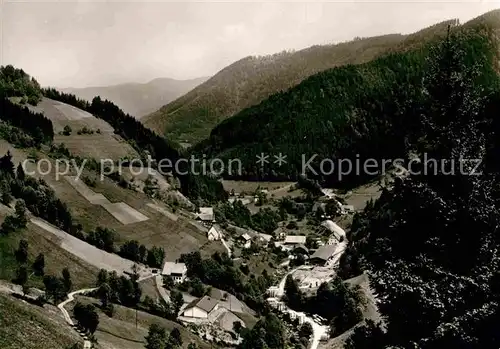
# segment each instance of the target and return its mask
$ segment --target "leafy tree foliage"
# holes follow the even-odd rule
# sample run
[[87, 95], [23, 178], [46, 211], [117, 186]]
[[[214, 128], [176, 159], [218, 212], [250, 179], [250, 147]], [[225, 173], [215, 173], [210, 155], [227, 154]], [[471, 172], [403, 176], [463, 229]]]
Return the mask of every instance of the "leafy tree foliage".
[[276, 211], [269, 208], [260, 209], [258, 212], [252, 215], [247, 207], [240, 201], [238, 199], [232, 203], [227, 202], [219, 204], [215, 210], [216, 216], [219, 222], [231, 222], [237, 226], [251, 228], [260, 232], [270, 234], [278, 227], [278, 222], [281, 221], [281, 216]]
[[120, 304], [127, 307], [136, 307], [141, 299], [142, 291], [138, 283], [131, 279], [125, 276], [120, 276], [114, 271], [110, 273], [102, 269], [97, 276], [96, 286], [101, 289], [103, 285], [107, 284], [111, 291], [106, 302], [107, 304], [111, 303]]
[[17, 271], [15, 279], [12, 281], [17, 284], [24, 287], [24, 286], [27, 282], [29, 277], [27, 269], [25, 266], [20, 266]]
[[187, 254], [182, 254], [180, 260], [186, 264], [189, 278], [198, 278], [204, 283], [232, 293], [239, 299], [244, 300], [252, 309], [262, 309], [264, 305], [264, 295], [266, 291], [272, 284], [272, 280], [267, 273], [249, 279], [248, 282], [244, 282], [242, 273], [234, 264], [232, 260], [225, 254], [214, 253], [211, 258], [203, 259], [198, 251]]
[[12, 126], [20, 129], [32, 138], [32, 143], [24, 146], [34, 146], [38, 147], [42, 144], [51, 142], [54, 136], [53, 125], [51, 121], [41, 113], [35, 113], [31, 111], [26, 107], [21, 106], [13, 102], [6, 98], [0, 98], [0, 119]]
[[73, 309], [73, 313], [75, 318], [80, 326], [85, 330], [92, 334], [96, 331], [99, 324], [99, 316], [93, 304], [84, 305], [78, 301]]
[[14, 68], [11, 64], [4, 66], [0, 66], [0, 98], [9, 97], [24, 97], [30, 104], [35, 105], [41, 100], [41, 91], [39, 83], [33, 78], [32, 78], [21, 69]]
[[68, 293], [71, 291], [72, 287], [72, 283], [71, 276], [70, 272], [68, 268], [64, 268], [62, 272], [62, 280], [64, 287], [65, 292]]
[[55, 305], [56, 304], [63, 300], [66, 296], [66, 292], [65, 287], [63, 281], [59, 278], [55, 276], [50, 275], [46, 275], [43, 279], [44, 284], [47, 298], [53, 299]]
[[45, 260], [44, 256], [41, 252], [36, 258], [32, 266], [35, 275], [40, 276], [44, 276]]
[[243, 341], [239, 347], [242, 349], [261, 349], [270, 348], [268, 349], [277, 348], [285, 348], [286, 340], [284, 323], [275, 315], [270, 313], [260, 320], [259, 320], [253, 328], [244, 335]]
[[29, 245], [27, 240], [21, 239], [19, 243], [18, 249], [15, 252], [15, 256], [18, 263], [23, 264], [27, 262], [28, 260], [28, 251]]
[[101, 227], [97, 227], [94, 231], [89, 232], [87, 236], [86, 241], [92, 245], [93, 245], [100, 249], [104, 250], [108, 252], [114, 252], [115, 250], [114, 244], [116, 239], [116, 232], [111, 229]]
[[145, 347], [147, 349], [166, 349], [166, 344], [168, 340], [168, 335], [165, 329], [156, 323], [152, 323], [149, 328], [148, 336], [147, 334], [146, 339], [147, 343]]

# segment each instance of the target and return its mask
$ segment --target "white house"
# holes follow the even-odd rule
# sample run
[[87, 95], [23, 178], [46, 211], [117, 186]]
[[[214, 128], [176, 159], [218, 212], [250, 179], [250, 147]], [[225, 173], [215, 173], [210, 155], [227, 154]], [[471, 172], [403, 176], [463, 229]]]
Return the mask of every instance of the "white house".
[[251, 236], [247, 233], [243, 233], [239, 238], [240, 243], [243, 245], [243, 248], [250, 248], [251, 244]]
[[196, 214], [196, 219], [206, 222], [215, 222], [215, 217], [213, 207], [200, 207], [199, 210], [200, 212]]
[[176, 283], [180, 283], [184, 281], [186, 277], [187, 273], [187, 268], [185, 264], [184, 263], [166, 262], [165, 263], [162, 271], [162, 275], [167, 276], [171, 276], [174, 282]]
[[183, 316], [188, 317], [195, 318], [208, 319], [209, 314], [213, 311], [217, 310], [219, 306], [219, 302], [217, 299], [205, 296], [200, 299], [195, 300], [186, 306], [183, 313]]
[[219, 226], [213, 225], [209, 230], [207, 233], [207, 236], [208, 240], [213, 241], [219, 240], [223, 238], [223, 234]]
[[354, 213], [355, 211], [354, 206], [352, 205], [341, 205], [341, 210], [342, 214]]
[[306, 242], [306, 236], [294, 235], [289, 235], [285, 237], [284, 244], [287, 245], [294, 245], [305, 244]]

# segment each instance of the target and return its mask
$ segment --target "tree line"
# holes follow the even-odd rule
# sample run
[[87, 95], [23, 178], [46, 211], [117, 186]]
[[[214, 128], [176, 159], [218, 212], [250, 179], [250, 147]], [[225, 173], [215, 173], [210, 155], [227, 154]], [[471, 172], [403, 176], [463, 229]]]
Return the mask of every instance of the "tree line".
[[0, 118], [11, 125], [19, 128], [28, 134], [32, 137], [36, 145], [40, 146], [43, 143], [50, 143], [53, 139], [54, 136], [53, 125], [51, 121], [41, 113], [35, 113], [30, 111], [28, 107], [20, 105], [11, 101], [7, 98], [0, 98]]
[[261, 209], [256, 213], [252, 215], [248, 208], [239, 200], [236, 200], [232, 203], [227, 202], [219, 204], [215, 209], [215, 212], [217, 219], [220, 223], [230, 222], [240, 227], [247, 228], [251, 228], [259, 232], [270, 234], [278, 227], [278, 222], [284, 220], [283, 217], [274, 210], [270, 208]]
[[0, 99], [4, 99], [4, 97], [20, 97], [30, 104], [35, 106], [41, 99], [42, 95], [40, 86], [38, 82], [21, 69], [14, 68], [11, 64], [4, 66], [0, 66]]

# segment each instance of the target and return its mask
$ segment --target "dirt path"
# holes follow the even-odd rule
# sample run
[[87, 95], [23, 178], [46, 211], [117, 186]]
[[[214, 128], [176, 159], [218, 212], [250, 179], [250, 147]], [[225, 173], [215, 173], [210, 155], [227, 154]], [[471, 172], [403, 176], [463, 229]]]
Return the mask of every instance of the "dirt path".
[[[63, 316], [66, 321], [71, 327], [75, 327], [75, 325], [68, 312], [67, 311], [64, 307], [67, 304], [73, 301], [74, 301], [74, 296], [78, 294], [82, 294], [84, 293], [91, 292], [97, 289], [98, 288], [89, 288], [87, 289], [83, 289], [72, 292], [68, 294], [68, 299], [62, 302], [57, 306], [60, 310], [61, 311]], [[92, 343], [84, 337], [84, 349], [88, 349], [92, 348]], [[85, 335], [81, 334], [79, 334], [83, 337]]]

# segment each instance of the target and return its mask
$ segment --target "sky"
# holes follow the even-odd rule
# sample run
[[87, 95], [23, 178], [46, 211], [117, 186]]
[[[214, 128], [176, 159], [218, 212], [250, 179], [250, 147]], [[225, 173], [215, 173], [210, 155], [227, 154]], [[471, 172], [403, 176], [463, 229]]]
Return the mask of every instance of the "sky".
[[500, 7], [500, 0], [424, 1], [332, 1], [328, 2], [306, 1], [243, 2], [234, 0], [218, 2], [200, 1], [169, 2], [165, 1], [82, 1], [66, 0], [52, 1], [0, 0], [0, 65], [10, 64], [21, 68], [34, 77], [44, 86], [69, 87], [101, 86], [129, 82], [144, 82], [161, 77], [184, 79], [213, 75], [226, 66], [249, 55], [264, 55], [291, 49], [301, 49], [312, 45], [335, 43], [349, 40], [357, 36], [364, 37], [392, 33], [410, 33], [444, 20], [458, 18], [462, 23], [483, 13]]

